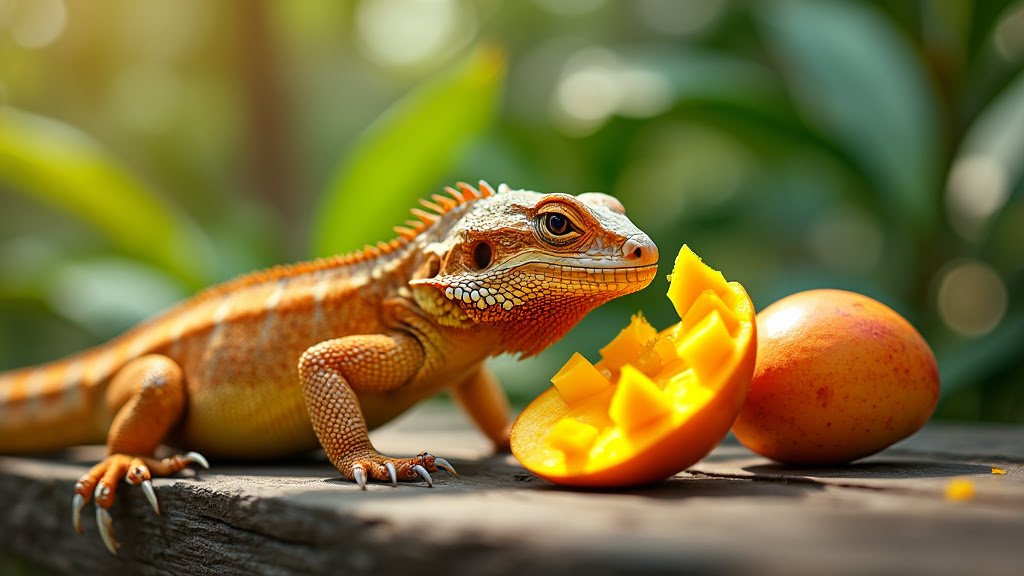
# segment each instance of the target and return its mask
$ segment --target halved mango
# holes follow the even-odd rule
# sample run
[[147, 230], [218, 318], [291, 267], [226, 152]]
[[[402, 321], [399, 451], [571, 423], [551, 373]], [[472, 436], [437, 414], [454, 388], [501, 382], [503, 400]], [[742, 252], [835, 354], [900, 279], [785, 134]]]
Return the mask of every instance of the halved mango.
[[676, 259], [668, 294], [682, 321], [658, 332], [640, 315], [635, 315], [628, 326], [601, 350], [602, 359], [594, 366], [577, 352], [552, 380], [554, 386], [531, 403], [514, 423], [511, 434], [511, 451], [528, 470], [557, 484], [603, 487], [637, 485], [662, 480], [699, 461], [724, 438], [744, 403], [753, 372], [756, 348], [754, 308], [743, 286], [735, 282], [727, 282], [720, 272], [710, 269], [684, 244]]

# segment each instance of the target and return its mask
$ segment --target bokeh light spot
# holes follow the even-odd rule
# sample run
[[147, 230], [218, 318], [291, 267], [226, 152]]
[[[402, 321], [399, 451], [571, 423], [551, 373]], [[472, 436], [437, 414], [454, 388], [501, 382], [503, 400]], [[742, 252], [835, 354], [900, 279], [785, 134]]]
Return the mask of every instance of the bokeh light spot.
[[994, 41], [997, 53], [1007, 60], [1014, 62], [1024, 58], [1024, 3], [1018, 3], [1006, 16], [1001, 19], [995, 30]]
[[986, 264], [973, 260], [955, 262], [946, 267], [940, 274], [937, 302], [939, 315], [945, 324], [956, 333], [969, 337], [978, 337], [991, 331], [1000, 323], [1006, 312], [1008, 301], [1006, 286], [996, 271]]
[[624, 116], [641, 118], [655, 116], [667, 110], [673, 104], [673, 94], [669, 83], [664, 76], [651, 70], [636, 67], [622, 69], [618, 75], [617, 81], [620, 85], [628, 87], [621, 95], [618, 112]]
[[472, 28], [467, 32], [467, 24], [460, 22], [458, 1], [453, 0], [365, 0], [357, 5], [355, 16], [356, 31], [360, 46], [369, 58], [385, 65], [407, 65], [419, 63], [437, 55], [448, 46], [457, 28], [461, 28], [460, 34], [471, 36]]
[[42, 48], [51, 44], [57, 40], [64, 30], [67, 23], [67, 8], [62, 0], [25, 0], [15, 3], [9, 24], [14, 41], [22, 47], [32, 49]]
[[671, 86], [666, 78], [656, 71], [631, 64], [609, 50], [598, 47], [591, 47], [579, 51], [568, 58], [554, 94], [555, 120], [565, 133], [576, 136], [586, 136], [597, 130], [614, 114], [633, 117], [650, 117], [663, 112], [672, 105], [673, 95]]
[[602, 50], [595, 49], [588, 52], [581, 57], [577, 56], [574, 60], [587, 62], [574, 64], [570, 62], [556, 90], [557, 117], [565, 132], [579, 136], [586, 135], [599, 127], [618, 107], [621, 97], [620, 87], [611, 71], [613, 56]]
[[955, 230], [963, 237], [971, 240], [975, 239], [989, 218], [1004, 205], [1009, 195], [1007, 170], [997, 159], [986, 155], [973, 155], [957, 159], [951, 169], [947, 187], [946, 200], [950, 221]]

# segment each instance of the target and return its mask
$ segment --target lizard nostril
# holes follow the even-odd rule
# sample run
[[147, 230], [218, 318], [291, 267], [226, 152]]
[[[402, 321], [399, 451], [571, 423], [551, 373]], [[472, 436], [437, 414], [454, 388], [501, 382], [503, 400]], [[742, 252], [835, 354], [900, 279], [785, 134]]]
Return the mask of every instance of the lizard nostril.
[[621, 252], [625, 258], [635, 261], [643, 265], [657, 263], [658, 255], [658, 251], [656, 246], [650, 238], [643, 234], [639, 234], [628, 238], [621, 248]]

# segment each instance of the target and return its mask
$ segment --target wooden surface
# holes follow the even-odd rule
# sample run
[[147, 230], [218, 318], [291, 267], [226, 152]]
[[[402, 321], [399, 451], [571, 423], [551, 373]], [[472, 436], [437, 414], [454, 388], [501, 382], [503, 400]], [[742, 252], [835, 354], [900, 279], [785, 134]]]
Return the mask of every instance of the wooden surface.
[[[435, 487], [373, 485], [366, 493], [343, 481], [321, 456], [259, 466], [213, 462], [214, 469], [192, 477], [155, 480], [164, 515], [155, 517], [138, 491], [123, 487], [114, 511], [115, 529], [122, 546], [119, 558], [110, 557], [99, 540], [91, 507], [85, 517], [86, 536], [75, 536], [69, 523], [72, 483], [101, 452], [96, 447], [45, 458], [0, 457], [0, 535], [8, 556], [0, 558], [0, 573], [7, 573], [15, 557], [61, 572], [171, 574], [191, 573], [298, 574], [313, 573], [470, 575], [556, 573], [595, 574], [765, 573], [770, 574], [1024, 574], [1024, 427], [933, 424], [907, 441], [851, 466], [823, 469], [799, 469], [776, 466], [729, 441], [692, 469], [656, 486], [622, 491], [578, 491], [558, 488], [523, 471], [510, 456], [487, 456], [487, 445], [458, 412], [432, 403], [373, 435], [381, 449], [401, 455], [427, 449], [448, 458], [463, 475], [458, 480], [439, 473]], [[976, 489], [974, 499], [958, 502], [945, 498], [946, 487], [954, 479], [969, 479]], [[1006, 471], [1005, 475], [992, 474], [993, 466]]]

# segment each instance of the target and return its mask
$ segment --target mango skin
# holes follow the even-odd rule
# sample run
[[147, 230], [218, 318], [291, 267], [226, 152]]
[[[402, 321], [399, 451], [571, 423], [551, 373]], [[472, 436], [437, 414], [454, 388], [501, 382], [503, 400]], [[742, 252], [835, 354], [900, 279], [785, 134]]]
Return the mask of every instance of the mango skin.
[[919, 430], [932, 414], [939, 396], [939, 376], [935, 359], [927, 343], [909, 322], [887, 306], [861, 294], [839, 290], [823, 289], [796, 293], [772, 304], [757, 314], [757, 359], [748, 397], [732, 429], [739, 441], [754, 452], [783, 463], [801, 465], [824, 465], [846, 463], [875, 453]]

